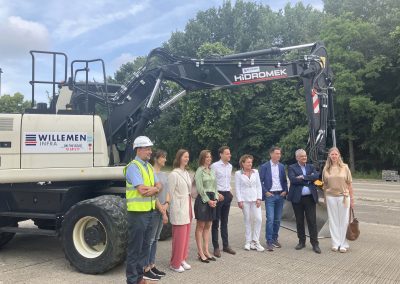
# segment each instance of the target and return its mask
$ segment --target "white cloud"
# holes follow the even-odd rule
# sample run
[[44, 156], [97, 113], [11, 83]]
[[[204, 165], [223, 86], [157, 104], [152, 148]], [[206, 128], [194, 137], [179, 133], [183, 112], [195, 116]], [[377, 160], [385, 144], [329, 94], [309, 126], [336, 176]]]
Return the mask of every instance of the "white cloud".
[[[184, 17], [200, 9], [204, 3], [198, 2], [194, 2], [196, 3], [183, 4], [180, 6], [175, 7], [171, 10], [156, 17], [150, 21], [141, 24], [133, 29], [128, 33], [122, 36], [108, 41], [103, 44], [98, 46], [98, 49], [110, 50], [116, 48], [149, 40], [160, 39], [161, 41], [167, 39], [170, 35], [172, 30], [174, 30], [174, 24], [170, 24], [177, 20], [175, 19], [180, 17]], [[167, 25], [172, 27], [170, 29], [166, 28], [166, 24]]]
[[133, 16], [147, 8], [148, 4], [145, 0], [145, 2], [138, 4], [133, 4], [127, 9], [120, 10], [113, 13], [109, 13], [105, 8], [100, 15], [92, 15], [88, 16], [87, 13], [81, 15], [81, 17], [77, 19], [71, 18], [62, 21], [60, 25], [56, 28], [54, 32], [54, 36], [58, 39], [72, 39], [76, 37], [105, 25], [110, 24], [116, 21], [122, 20], [129, 16]]
[[0, 60], [6, 60], [28, 54], [28, 51], [34, 49], [46, 49], [49, 45], [49, 34], [47, 28], [42, 24], [35, 22], [25, 20], [17, 16], [9, 16], [0, 27]]
[[111, 62], [111, 66], [110, 67], [115, 70], [119, 69], [122, 65], [128, 62], [132, 62], [138, 57], [136, 56], [135, 56], [130, 53], [123, 53], [118, 56], [119, 57], [114, 58]]
[[152, 26], [153, 25], [149, 24], [133, 30], [133, 31], [128, 34], [116, 39], [111, 40], [99, 46], [98, 45], [98, 49], [102, 49], [109, 50], [130, 44], [133, 44], [141, 42], [148, 40], [161, 39], [168, 37], [171, 33], [170, 32], [158, 33], [152, 33], [149, 31]]

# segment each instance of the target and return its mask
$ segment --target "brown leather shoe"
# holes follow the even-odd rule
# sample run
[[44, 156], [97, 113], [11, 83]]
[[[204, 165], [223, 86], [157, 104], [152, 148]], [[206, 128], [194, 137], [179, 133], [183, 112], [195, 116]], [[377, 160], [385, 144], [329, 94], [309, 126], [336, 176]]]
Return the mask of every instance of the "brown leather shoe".
[[220, 258], [221, 257], [221, 253], [219, 248], [215, 248], [217, 249], [214, 249], [214, 256]]
[[236, 253], [231, 247], [227, 247], [222, 249], [224, 250], [223, 251], [230, 254], [235, 255]]

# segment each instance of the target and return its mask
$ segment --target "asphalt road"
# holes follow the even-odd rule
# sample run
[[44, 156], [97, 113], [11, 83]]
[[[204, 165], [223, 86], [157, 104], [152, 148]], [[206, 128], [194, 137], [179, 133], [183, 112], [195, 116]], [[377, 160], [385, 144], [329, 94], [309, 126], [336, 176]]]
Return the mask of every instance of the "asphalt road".
[[[325, 282], [340, 283], [400, 283], [400, 275], [398, 264], [400, 260], [400, 244], [398, 236], [400, 225], [400, 183], [356, 180], [354, 184], [356, 200], [356, 213], [362, 227], [362, 234], [359, 240], [352, 243], [352, 250], [346, 255], [330, 252], [330, 239], [322, 239], [320, 245], [323, 252], [319, 257], [308, 247], [300, 252], [296, 252], [293, 248], [297, 242], [296, 234], [288, 230], [282, 230], [280, 239], [284, 246], [278, 252], [268, 253], [246, 252], [242, 249], [244, 234], [242, 211], [236, 207], [231, 210], [229, 227], [231, 244], [238, 252], [237, 256], [224, 255], [217, 263], [204, 265], [194, 259], [196, 252], [193, 234], [193, 225], [190, 249], [190, 262], [193, 267], [192, 271], [180, 274], [169, 272], [167, 276], [161, 283], [266, 283], [266, 279], [276, 283], [321, 283]], [[77, 272], [64, 258], [60, 241], [55, 238], [38, 236], [18, 235], [0, 251], [0, 284], [29, 283], [55, 283], [59, 284], [70, 283], [125, 283], [124, 264], [102, 275], [87, 275]], [[157, 259], [160, 268], [168, 271], [168, 263], [170, 255], [170, 241], [160, 242]], [[229, 271], [228, 275], [223, 271]]]
[[358, 219], [363, 222], [370, 223], [400, 226], [400, 183], [398, 182], [363, 181], [355, 181], [353, 185], [355, 197], [355, 208]]

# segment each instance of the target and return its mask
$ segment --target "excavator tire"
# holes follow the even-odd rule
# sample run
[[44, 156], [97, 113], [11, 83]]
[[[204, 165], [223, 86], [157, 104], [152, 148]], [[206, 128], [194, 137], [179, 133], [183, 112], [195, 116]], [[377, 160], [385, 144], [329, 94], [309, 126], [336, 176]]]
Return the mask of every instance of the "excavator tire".
[[64, 254], [71, 265], [81, 272], [89, 274], [101, 274], [111, 269], [125, 260], [127, 241], [127, 228], [126, 209], [123, 205], [125, 202], [119, 196], [104, 195], [95, 198], [82, 201], [71, 207], [69, 211], [65, 214], [61, 230], [61, 236]]
[[[0, 249], [10, 241], [12, 240], [15, 235], [15, 233], [2, 232], [1, 234], [0, 232]], [[6, 226], [9, 227], [18, 227], [18, 223], [16, 221], [12, 220], [11, 221], [9, 217], [0, 217], [0, 227]]]

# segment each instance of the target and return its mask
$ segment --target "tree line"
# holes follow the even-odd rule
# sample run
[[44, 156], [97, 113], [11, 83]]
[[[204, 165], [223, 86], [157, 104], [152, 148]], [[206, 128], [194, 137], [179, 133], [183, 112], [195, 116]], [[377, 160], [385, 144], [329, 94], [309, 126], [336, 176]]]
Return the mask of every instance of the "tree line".
[[[365, 171], [388, 169], [398, 169], [400, 165], [400, 65], [400, 2], [393, 0], [324, 0], [324, 10], [320, 11], [300, 3], [293, 6], [288, 3], [282, 10], [273, 11], [269, 6], [251, 2], [237, 1], [233, 4], [228, 1], [217, 7], [200, 12], [188, 22], [184, 31], [175, 31], [163, 46], [174, 54], [200, 58], [208, 55], [237, 53], [276, 46], [290, 46], [322, 40], [327, 48], [334, 77], [338, 145], [352, 170]], [[253, 153], [257, 164], [267, 159], [268, 148], [273, 144], [283, 147], [283, 161], [288, 163], [294, 160], [293, 153], [298, 148], [307, 146], [308, 130], [304, 98], [296, 94], [294, 81], [266, 83], [226, 90], [192, 92], [181, 100], [177, 105], [165, 112], [147, 129], [147, 134], [156, 140], [158, 146], [167, 150], [171, 155], [180, 147], [187, 147], [194, 156], [203, 148], [211, 149], [215, 156], [217, 147], [224, 144], [231, 146], [234, 162], [244, 153]], [[134, 62], [125, 64], [114, 76], [121, 83], [145, 60], [142, 56]]]

